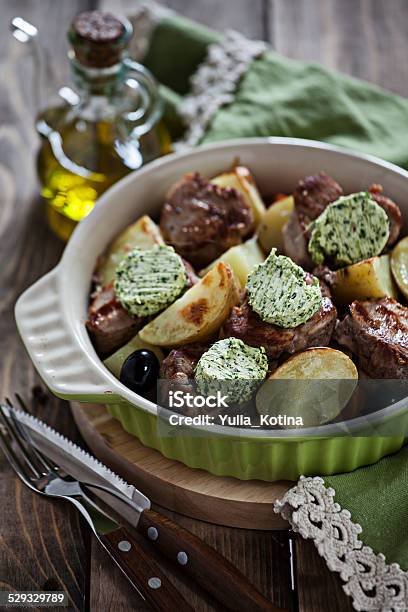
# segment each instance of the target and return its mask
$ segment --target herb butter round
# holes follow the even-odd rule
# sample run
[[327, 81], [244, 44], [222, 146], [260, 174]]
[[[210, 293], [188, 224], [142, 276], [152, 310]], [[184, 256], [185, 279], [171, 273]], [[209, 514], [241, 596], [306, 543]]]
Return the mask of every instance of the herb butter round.
[[170, 246], [156, 246], [148, 250], [135, 249], [129, 252], [120, 263], [116, 269], [114, 287], [116, 296], [125, 309], [133, 315], [141, 317], [155, 314], [173, 302], [180, 294], [187, 285], [187, 277], [185, 268], [182, 260]]
[[227, 394], [229, 403], [240, 403], [249, 399], [258, 385], [266, 376], [268, 369], [268, 362], [264, 347], [254, 348], [247, 345], [240, 339], [230, 337], [216, 342], [202, 355], [195, 368], [195, 378], [198, 389], [204, 395], [214, 393], [216, 389]]
[[272, 249], [266, 261], [258, 265], [248, 278], [247, 285], [248, 301], [253, 310], [258, 314], [263, 321], [285, 328], [295, 327], [307, 321], [320, 309], [322, 302], [322, 295], [318, 279], [305, 273], [303, 269], [292, 261], [289, 257], [276, 255], [276, 249]]
[[372, 198], [368, 192], [358, 192], [341, 198], [330, 204], [316, 220], [310, 225], [311, 233], [308, 249], [313, 261], [317, 264], [322, 264], [326, 259], [338, 266], [349, 265], [379, 255], [386, 245], [389, 235], [389, 222], [386, 212]]

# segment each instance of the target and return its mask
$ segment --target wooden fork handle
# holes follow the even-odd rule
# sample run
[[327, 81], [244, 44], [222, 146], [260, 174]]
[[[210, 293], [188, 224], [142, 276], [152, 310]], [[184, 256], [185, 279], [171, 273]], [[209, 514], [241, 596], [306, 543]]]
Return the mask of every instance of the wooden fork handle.
[[251, 612], [259, 610], [278, 611], [283, 612], [282, 608], [277, 608], [259, 593], [243, 574], [221, 555], [196, 536], [150, 508], [142, 513], [138, 523], [137, 530], [144, 536], [162, 553], [177, 565], [198, 584], [217, 599], [227, 610]]
[[146, 601], [153, 610], [163, 612], [170, 610], [176, 610], [180, 612], [193, 612], [193, 608], [189, 605], [153, 560], [136, 540], [126, 529], [120, 528], [108, 534], [99, 537], [100, 541], [126, 577]]

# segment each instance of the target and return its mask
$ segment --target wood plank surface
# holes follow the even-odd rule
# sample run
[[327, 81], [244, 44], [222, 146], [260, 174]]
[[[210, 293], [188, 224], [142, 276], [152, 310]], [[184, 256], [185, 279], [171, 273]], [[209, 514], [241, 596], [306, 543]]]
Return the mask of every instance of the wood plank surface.
[[[408, 64], [402, 60], [407, 50], [408, 32], [408, 7], [404, 0], [310, 0], [267, 0], [267, 38], [277, 52], [295, 59], [318, 62], [328, 68], [361, 78], [386, 88], [400, 95], [408, 96]], [[296, 539], [296, 568], [299, 611], [320, 612], [328, 609], [342, 611], [352, 610], [351, 601], [342, 591], [340, 579], [329, 571], [312, 543]]]
[[[38, 142], [33, 126], [34, 105], [31, 93], [33, 74], [26, 49], [10, 37], [8, 30], [9, 19], [18, 14], [40, 27], [42, 41], [52, 57], [55, 86], [66, 82], [67, 73], [65, 30], [76, 11], [100, 6], [129, 13], [135, 5], [134, 0], [58, 0], [3, 0], [0, 9], [0, 360], [0, 398], [18, 391], [28, 398], [37, 387], [33, 404], [37, 414], [74, 440], [80, 440], [65, 403], [38, 392], [40, 383], [18, 337], [14, 324], [13, 305], [18, 294], [58, 262], [63, 247], [50, 233], [44, 224], [35, 173], [35, 152]], [[328, 67], [374, 82], [402, 95], [408, 96], [408, 64], [405, 60], [408, 44], [408, 10], [405, 0], [167, 0], [163, 4], [218, 30], [234, 28], [250, 37], [268, 39], [277, 51], [293, 58], [317, 61]], [[97, 545], [69, 507], [36, 498], [19, 484], [0, 455], [0, 493], [2, 501], [2, 515], [0, 521], [0, 589], [61, 589], [69, 592], [69, 610], [123, 611], [144, 609], [143, 605]], [[291, 600], [287, 533], [276, 532], [252, 532], [216, 526], [172, 514], [172, 517], [214, 546], [246, 573], [257, 586], [278, 605], [289, 605]], [[297, 601], [292, 607], [306, 612], [325, 611], [341, 612], [352, 609], [338, 579], [329, 572], [311, 543], [296, 539]], [[193, 590], [188, 582], [178, 581], [177, 585], [197, 610], [215, 610], [215, 605], [204, 594]], [[170, 568], [164, 563], [164, 570], [171, 574]]]
[[[231, 29], [239, 31], [251, 38], [265, 39], [267, 34], [266, 27], [265, 0], [161, 0], [157, 3], [186, 17], [197, 21], [207, 26], [220, 31]], [[135, 12], [135, 0], [100, 0], [99, 6], [125, 14], [130, 15]]]
[[294, 59], [316, 61], [331, 69], [336, 70], [367, 80], [404, 96], [408, 96], [408, 64], [404, 59], [406, 53], [408, 34], [408, 6], [405, 0], [267, 0], [267, 26], [268, 38], [276, 51]]
[[279, 481], [272, 483], [254, 480], [244, 481], [229, 477], [220, 477], [198, 469], [191, 469], [179, 462], [165, 457], [156, 450], [145, 447], [139, 441], [124, 430], [119, 421], [110, 416], [105, 406], [96, 404], [87, 404], [72, 402], [71, 407], [75, 421], [84, 440], [99, 460], [127, 481], [141, 490], [154, 502], [176, 512], [211, 523], [233, 527], [264, 530], [284, 529], [288, 526], [284, 519], [270, 510], [273, 505], [294, 483], [290, 481]]
[[[65, 57], [67, 46], [61, 28], [78, 10], [89, 3], [76, 0], [66, 3], [43, 0], [39, 2], [2, 2], [0, 25], [0, 295], [0, 399], [18, 391], [30, 400], [33, 388], [39, 381], [20, 341], [14, 324], [13, 305], [19, 294], [54, 265], [60, 257], [62, 246], [50, 233], [43, 222], [35, 171], [35, 150], [38, 144], [33, 125], [33, 102], [31, 87], [34, 76], [31, 61], [26, 48], [11, 37], [8, 30], [9, 19], [18, 14], [41, 27], [45, 46], [53, 56], [55, 71], [63, 81], [67, 74]], [[86, 574], [88, 533], [83, 531], [78, 515], [64, 504], [50, 502], [32, 494], [17, 480], [1, 454], [0, 459], [1, 478], [0, 483], [1, 506], [0, 535], [0, 589], [15, 590], [63, 590], [69, 593], [69, 610], [83, 610], [86, 591]], [[37, 400], [33, 402], [36, 412], [73, 439], [77, 436], [74, 424], [64, 403], [50, 398], [46, 401], [37, 394]]]
[[306, 541], [298, 538], [295, 545], [297, 584], [297, 594], [299, 610], [307, 612], [320, 612], [328, 610], [338, 610], [342, 612], [352, 612], [354, 609], [351, 603], [351, 599], [345, 595], [342, 589], [340, 580], [337, 575], [332, 573], [328, 570], [324, 560], [319, 556], [312, 541]]

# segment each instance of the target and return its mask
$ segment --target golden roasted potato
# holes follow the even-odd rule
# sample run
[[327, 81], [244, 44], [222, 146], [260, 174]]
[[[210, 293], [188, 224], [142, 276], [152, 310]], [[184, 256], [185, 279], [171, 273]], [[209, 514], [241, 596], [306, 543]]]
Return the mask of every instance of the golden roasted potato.
[[229, 314], [233, 306], [237, 305], [239, 300], [239, 286], [231, 267], [227, 264], [220, 262], [214, 267], [195, 285], [188, 290], [177, 300], [142, 329], [139, 333], [141, 339], [154, 345], [160, 346], [171, 347], [205, 340], [215, 334]]
[[326, 347], [306, 349], [294, 355], [276, 369], [259, 390], [256, 397], [256, 405], [258, 414], [272, 416], [285, 415], [301, 421], [286, 426], [309, 427], [321, 425], [336, 418], [347, 404], [356, 388], [358, 379], [358, 372], [354, 363], [346, 354], [341, 351]]
[[395, 280], [401, 292], [408, 301], [408, 237], [405, 237], [396, 245], [391, 254], [391, 269]]
[[262, 218], [258, 230], [258, 239], [261, 246], [266, 253], [269, 253], [272, 248], [276, 247], [279, 253], [283, 253], [283, 237], [282, 232], [284, 227], [288, 221], [294, 207], [294, 201], [293, 196], [289, 196], [274, 203], [267, 209]]
[[252, 238], [244, 243], [230, 248], [206, 268], [199, 273], [200, 276], [204, 276], [208, 271], [221, 261], [230, 265], [242, 288], [245, 287], [248, 274], [253, 270], [256, 265], [263, 262], [265, 257], [257, 242], [256, 238]]
[[118, 378], [119, 378], [122, 366], [127, 357], [135, 351], [139, 349], [147, 349], [155, 353], [160, 363], [164, 360], [164, 355], [161, 349], [148, 343], [143, 341], [138, 334], [125, 345], [120, 348], [103, 362], [107, 369]]
[[379, 298], [386, 297], [397, 298], [397, 288], [394, 282], [391, 272], [389, 255], [383, 255], [361, 261], [336, 271], [334, 277], [332, 291], [335, 301], [342, 303], [350, 303], [357, 299]]
[[105, 285], [111, 282], [114, 278], [116, 268], [127, 252], [135, 248], [144, 249], [149, 249], [158, 244], [164, 244], [159, 228], [148, 215], [144, 215], [137, 221], [129, 226], [111, 243], [106, 252], [100, 259], [97, 265], [96, 273], [101, 284]]
[[221, 174], [212, 179], [211, 182], [222, 187], [228, 187], [236, 189], [242, 196], [245, 202], [252, 208], [254, 217], [255, 226], [258, 225], [266, 209], [265, 205], [256, 186], [255, 182], [249, 170], [246, 167], [239, 166], [232, 168], [232, 171]]

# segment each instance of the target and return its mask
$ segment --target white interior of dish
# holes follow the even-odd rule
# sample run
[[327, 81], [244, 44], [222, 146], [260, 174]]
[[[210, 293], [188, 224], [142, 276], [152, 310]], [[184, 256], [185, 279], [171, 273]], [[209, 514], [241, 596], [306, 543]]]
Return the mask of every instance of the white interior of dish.
[[[85, 325], [91, 278], [97, 257], [103, 252], [111, 240], [124, 228], [143, 214], [157, 217], [168, 188], [186, 172], [197, 171], [206, 176], [213, 176], [230, 167], [237, 162], [250, 168], [262, 193], [284, 192], [292, 193], [299, 179], [322, 170], [333, 176], [342, 186], [346, 193], [367, 189], [371, 183], [381, 183], [385, 193], [400, 205], [404, 218], [408, 219], [408, 172], [375, 158], [361, 155], [321, 143], [297, 139], [275, 138], [258, 138], [232, 141], [205, 146], [189, 152], [168, 156], [150, 164], [145, 168], [124, 178], [101, 197], [94, 212], [78, 226], [65, 250], [59, 269], [59, 288], [64, 318], [75, 339], [105, 382], [111, 392], [152, 413], [158, 412], [156, 405], [125, 387], [103, 366], [90, 341]], [[263, 432], [255, 430], [241, 430], [214, 426], [214, 433], [220, 434], [265, 437]], [[316, 430], [301, 429], [272, 432], [274, 438], [316, 435]], [[377, 418], [395, 415], [402, 407], [399, 402], [377, 413]], [[334, 433], [331, 424], [319, 427], [319, 436]], [[359, 428], [363, 423], [361, 417], [353, 420], [353, 426]]]

